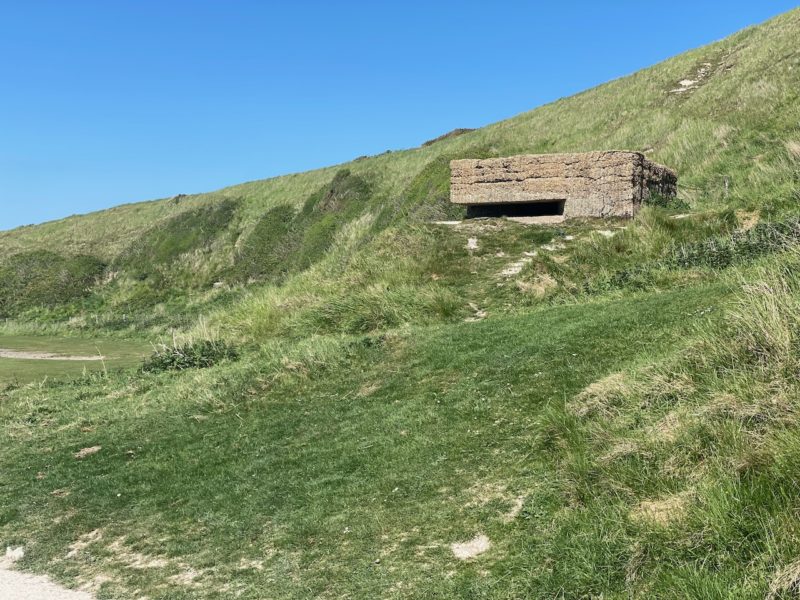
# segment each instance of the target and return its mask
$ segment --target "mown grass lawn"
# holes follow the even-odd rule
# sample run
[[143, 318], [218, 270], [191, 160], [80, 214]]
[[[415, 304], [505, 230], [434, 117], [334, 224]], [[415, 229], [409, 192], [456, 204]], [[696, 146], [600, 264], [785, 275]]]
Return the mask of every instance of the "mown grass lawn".
[[[134, 588], [153, 598], [229, 597], [235, 590], [245, 598], [368, 597], [518, 597], [532, 589], [549, 592], [624, 589], [624, 559], [614, 547], [598, 542], [595, 517], [574, 523], [577, 537], [567, 539], [555, 525], [559, 514], [570, 507], [556, 458], [536, 450], [542, 412], [560, 406], [586, 385], [610, 372], [673, 350], [727, 295], [724, 286], [713, 286], [550, 308], [459, 325], [421, 328], [364, 337], [326, 338], [269, 347], [241, 362], [178, 375], [99, 379], [93, 384], [47, 386], [36, 394], [7, 392], [1, 404], [3, 453], [0, 462], [0, 540], [28, 548], [24, 566], [83, 581], [105, 576], [99, 597], [126, 597]], [[449, 545], [486, 534], [493, 547], [471, 561], [456, 560]], [[583, 535], [594, 562], [558, 566], [564, 543], [577, 544]], [[73, 453], [95, 445], [103, 449], [79, 461]]]
[[13, 358], [0, 358], [0, 386], [16, 383], [23, 384], [46, 379], [61, 379], [78, 377], [85, 373], [136, 366], [152, 349], [150, 345], [142, 341], [106, 338], [93, 339], [72, 337], [5, 335], [0, 333], [0, 349], [67, 356], [93, 357], [104, 356], [104, 360], [68, 360]]

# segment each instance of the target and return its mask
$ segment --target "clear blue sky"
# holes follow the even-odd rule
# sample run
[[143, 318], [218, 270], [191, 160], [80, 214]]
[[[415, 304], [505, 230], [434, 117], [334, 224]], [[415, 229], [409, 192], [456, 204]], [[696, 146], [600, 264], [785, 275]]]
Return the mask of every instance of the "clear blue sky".
[[456, 127], [479, 127], [634, 71], [790, 9], [795, 2], [760, 0], [642, 2], [638, 1], [480, 2], [292, 1], [0, 0], [0, 230], [133, 201], [215, 189], [230, 184], [347, 161], [357, 156], [413, 146]]

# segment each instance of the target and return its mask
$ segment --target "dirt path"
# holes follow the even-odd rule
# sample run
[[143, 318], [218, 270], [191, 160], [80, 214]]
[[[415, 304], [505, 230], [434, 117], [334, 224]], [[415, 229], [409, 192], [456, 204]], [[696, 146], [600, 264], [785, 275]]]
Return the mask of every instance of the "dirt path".
[[41, 360], [81, 361], [96, 361], [106, 359], [101, 355], [89, 355], [85, 356], [75, 355], [61, 355], [47, 352], [35, 351], [25, 351], [6, 349], [0, 348], [0, 358], [18, 359]]
[[4, 600], [94, 600], [93, 596], [86, 592], [82, 592], [66, 589], [54, 583], [46, 576], [33, 575], [14, 570], [11, 566], [11, 561], [0, 556], [0, 597]]

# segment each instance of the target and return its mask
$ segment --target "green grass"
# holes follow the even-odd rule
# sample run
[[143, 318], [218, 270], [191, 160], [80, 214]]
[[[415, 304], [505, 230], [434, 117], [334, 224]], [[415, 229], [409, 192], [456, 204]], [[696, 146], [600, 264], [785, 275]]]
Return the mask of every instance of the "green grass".
[[36, 306], [53, 307], [91, 295], [91, 288], [104, 269], [104, 264], [94, 257], [88, 256], [65, 257], [47, 250], [40, 250], [16, 254], [0, 267], [0, 317], [6, 317], [22, 309]]
[[149, 345], [143, 342], [115, 339], [90, 339], [47, 336], [32, 336], [8, 335], [0, 333], [0, 349], [33, 352], [38, 352], [68, 356], [104, 356], [105, 360], [76, 361], [0, 358], [0, 387], [15, 384], [22, 384], [51, 379], [69, 379], [98, 371], [111, 371], [138, 365], [151, 349]]
[[[542, 538], [556, 514], [570, 505], [552, 454], [535, 452], [540, 420], [587, 384], [610, 372], [668, 352], [697, 324], [706, 320], [704, 309], [724, 302], [726, 290], [718, 286], [677, 293], [634, 296], [624, 302], [601, 302], [542, 309], [525, 315], [369, 337], [321, 338], [295, 344], [271, 344], [247, 361], [181, 376], [137, 377], [43, 390], [32, 403], [29, 393], [10, 392], [2, 403], [4, 453], [2, 467], [3, 539], [30, 545], [27, 566], [48, 569], [64, 577], [104, 573], [115, 579], [103, 589], [109, 597], [142, 585], [157, 597], [220, 597], [241, 588], [244, 597], [385, 596], [520, 596], [532, 589], [531, 570], [539, 573], [548, 596], [570, 581], [574, 589], [586, 583], [562, 574], [546, 576], [548, 557], [558, 558], [557, 539]], [[497, 545], [485, 558], [463, 564], [453, 557], [448, 544], [471, 538], [482, 531]], [[139, 571], [127, 569], [112, 541], [124, 537], [121, 548], [164, 559], [164, 567]], [[71, 542], [99, 527], [103, 540], [70, 559], [63, 559]], [[191, 569], [201, 573], [196, 588], [168, 584], [168, 576]], [[518, 495], [525, 498], [525, 516], [506, 523], [502, 518]], [[106, 399], [122, 391], [142, 398], [135, 409]], [[94, 444], [104, 447], [96, 456], [77, 462], [71, 453]], [[602, 590], [607, 573], [592, 575], [593, 589]], [[264, 569], [240, 567], [256, 560]], [[69, 490], [69, 496], [52, 495], [53, 490]], [[53, 517], [66, 517], [53, 527]]]
[[[0, 544], [26, 547], [22, 568], [48, 572], [65, 583], [95, 587], [99, 598], [407, 598], [731, 598], [791, 597], [800, 586], [800, 513], [797, 498], [800, 326], [797, 219], [800, 196], [800, 9], [624, 78], [496, 124], [418, 148], [371, 157], [322, 170], [243, 184], [215, 192], [127, 206], [0, 234], [4, 320], [0, 344], [93, 354], [97, 338], [120, 365], [140, 364], [141, 339], [171, 340], [150, 372], [83, 373], [81, 364], [24, 363], [38, 384], [0, 386]], [[500, 220], [473, 221], [454, 227], [430, 223], [461, 216], [448, 202], [450, 158], [611, 148], [639, 150], [679, 171], [679, 201], [644, 207], [633, 220], [574, 220], [555, 227], [526, 227]], [[480, 534], [492, 541], [489, 551], [461, 562], [450, 547]], [[688, 93], [671, 92], [708, 63], [709, 76]], [[0, 378], [21, 366], [0, 358]], [[55, 382], [62, 366], [81, 376]], [[79, 460], [74, 453], [96, 445], [102, 450]]]

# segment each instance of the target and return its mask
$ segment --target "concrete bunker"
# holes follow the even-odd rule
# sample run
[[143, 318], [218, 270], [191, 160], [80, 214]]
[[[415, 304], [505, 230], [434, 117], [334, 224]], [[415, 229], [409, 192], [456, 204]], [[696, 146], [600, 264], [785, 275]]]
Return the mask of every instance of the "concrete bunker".
[[525, 155], [487, 159], [464, 159], [451, 161], [451, 202], [467, 206], [467, 218], [484, 217], [505, 217], [533, 222], [557, 222], [574, 217], [633, 217], [643, 202], [655, 193], [665, 197], [676, 196], [677, 178], [675, 172], [664, 166], [651, 162], [642, 153], [625, 151], [602, 151], [584, 153]]

